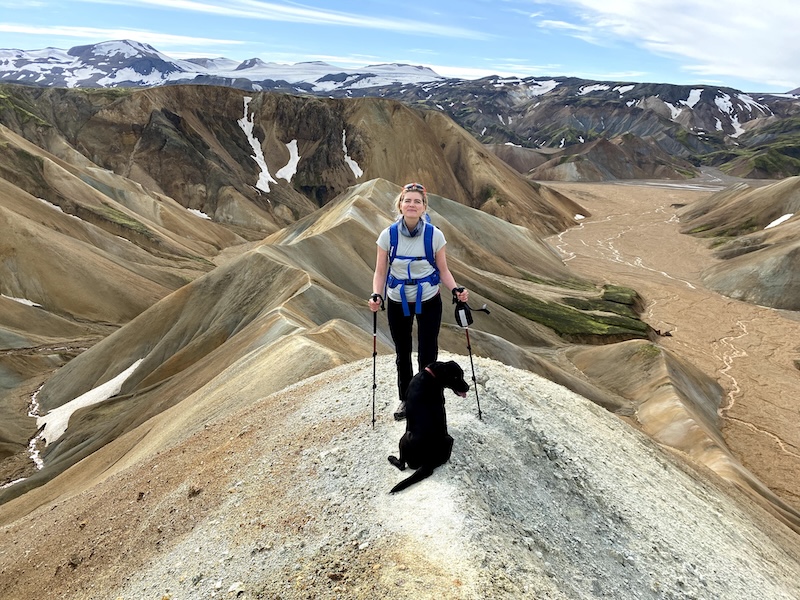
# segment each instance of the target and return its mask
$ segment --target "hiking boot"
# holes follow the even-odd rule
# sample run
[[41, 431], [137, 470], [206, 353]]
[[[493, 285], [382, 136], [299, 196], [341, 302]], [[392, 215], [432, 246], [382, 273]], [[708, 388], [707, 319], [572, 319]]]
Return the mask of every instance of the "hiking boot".
[[398, 407], [394, 413], [394, 419], [398, 421], [403, 421], [406, 417], [406, 401], [401, 401]]

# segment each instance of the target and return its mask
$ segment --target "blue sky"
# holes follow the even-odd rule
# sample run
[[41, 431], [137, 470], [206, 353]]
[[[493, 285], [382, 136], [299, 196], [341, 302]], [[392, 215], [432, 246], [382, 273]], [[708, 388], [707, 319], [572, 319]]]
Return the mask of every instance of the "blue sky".
[[748, 92], [781, 92], [800, 87], [800, 4], [795, 0], [622, 0], [428, 0], [340, 2], [313, 0], [302, 2], [243, 0], [46, 0], [22, 1], [0, 0], [0, 47], [31, 50], [49, 47], [63, 48], [125, 38], [149, 44], [173, 58], [224, 56], [238, 61], [255, 57], [281, 63], [321, 60], [344, 67], [391, 62], [425, 65], [445, 76], [475, 78], [491, 74], [525, 76], [572, 76], [599, 80], [728, 86]]

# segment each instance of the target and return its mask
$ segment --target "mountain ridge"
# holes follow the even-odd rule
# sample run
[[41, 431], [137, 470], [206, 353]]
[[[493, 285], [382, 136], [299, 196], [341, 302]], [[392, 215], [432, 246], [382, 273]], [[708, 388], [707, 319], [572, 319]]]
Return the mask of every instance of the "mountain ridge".
[[[255, 92], [270, 91], [306, 96], [350, 98], [368, 96], [394, 99], [409, 105], [445, 113], [485, 145], [511, 143], [531, 148], [561, 150], [595, 141], [631, 134], [675, 159], [672, 171], [692, 175], [683, 162], [716, 167], [737, 176], [771, 179], [800, 173], [800, 125], [800, 96], [792, 94], [750, 94], [730, 88], [710, 85], [683, 85], [585, 80], [573, 77], [485, 77], [473, 80], [444, 78], [421, 66], [390, 64], [344, 69], [320, 63], [278, 65], [255, 58], [238, 63], [224, 59], [194, 59], [176, 62], [151, 47], [130, 40], [77, 47], [76, 53], [87, 57], [87, 63], [61, 50], [61, 60], [46, 53], [0, 50], [0, 81], [43, 87], [145, 87], [188, 84], [217, 85]], [[625, 169], [609, 172], [587, 170], [582, 174], [599, 180], [624, 179], [631, 175]]]
[[[270, 88], [270, 83], [305, 84], [310, 91], [327, 92], [338, 87], [433, 81], [445, 79], [427, 67], [393, 63], [369, 65], [361, 68], [340, 68], [321, 61], [286, 64], [266, 62], [258, 58], [235, 61], [225, 58], [204, 58], [174, 59], [146, 44], [132, 40], [118, 40], [73, 47], [65, 51], [53, 48], [29, 51], [12, 49], [0, 49], [0, 81], [42, 86], [81, 87], [132, 87], [184, 83], [191, 83], [194, 79], [253, 80], [251, 91], [259, 91]], [[341, 76], [338, 82], [333, 76]]]

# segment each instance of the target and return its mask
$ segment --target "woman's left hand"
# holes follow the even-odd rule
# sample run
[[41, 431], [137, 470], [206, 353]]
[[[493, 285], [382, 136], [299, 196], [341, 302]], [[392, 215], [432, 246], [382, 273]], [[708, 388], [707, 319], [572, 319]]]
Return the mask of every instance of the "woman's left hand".
[[467, 289], [463, 287], [453, 289], [453, 294], [457, 300], [464, 303], [468, 302], [469, 297], [469, 293]]

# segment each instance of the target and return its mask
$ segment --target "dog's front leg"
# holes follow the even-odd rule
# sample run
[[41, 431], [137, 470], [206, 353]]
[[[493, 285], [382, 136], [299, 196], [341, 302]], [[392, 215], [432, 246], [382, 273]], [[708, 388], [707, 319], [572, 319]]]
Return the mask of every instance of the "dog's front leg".
[[389, 456], [388, 459], [391, 464], [397, 468], [402, 471], [406, 469], [405, 444], [408, 443], [408, 433], [405, 433], [401, 438], [399, 442], [399, 458], [392, 455]]
[[406, 463], [400, 459], [392, 455], [388, 456], [388, 460], [391, 464], [397, 468], [402, 471], [406, 469]]

